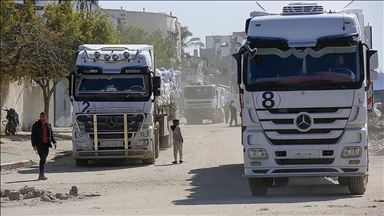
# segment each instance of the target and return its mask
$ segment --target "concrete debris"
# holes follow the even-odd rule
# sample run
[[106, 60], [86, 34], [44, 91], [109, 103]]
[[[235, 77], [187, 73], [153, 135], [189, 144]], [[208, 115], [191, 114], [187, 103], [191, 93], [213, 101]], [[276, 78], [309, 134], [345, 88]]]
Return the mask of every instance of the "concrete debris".
[[47, 196], [49, 195], [44, 194], [41, 198], [41, 200], [47, 202], [51, 202], [52, 200]]
[[69, 193], [70, 195], [74, 195], [74, 196], [78, 195], [78, 190], [76, 186], [72, 186], [72, 187]]
[[20, 191], [11, 191], [9, 194], [9, 199], [12, 200], [19, 200], [20, 198]]
[[24, 195], [24, 199], [30, 199], [35, 198], [35, 194], [34, 191], [32, 192], [33, 191], [29, 192], [28, 193]]
[[8, 197], [10, 193], [10, 191], [11, 190], [7, 189], [5, 190], [4, 191], [4, 192], [2, 196], [3, 197]]
[[53, 193], [50, 191], [39, 190], [32, 187], [24, 186], [24, 187], [20, 189], [17, 191], [12, 191], [8, 189], [2, 190], [1, 191], [1, 197], [8, 197], [10, 201], [11, 200], [24, 200], [36, 198], [40, 198], [42, 201], [49, 202], [55, 202], [59, 200], [67, 200], [71, 198], [76, 196], [78, 199], [82, 199], [86, 197], [96, 197], [101, 195], [99, 194], [91, 194], [83, 195], [79, 196], [78, 192], [78, 188], [76, 186], [72, 186], [71, 191], [70, 189], [70, 194], [64, 193], [66, 194], [60, 193]]

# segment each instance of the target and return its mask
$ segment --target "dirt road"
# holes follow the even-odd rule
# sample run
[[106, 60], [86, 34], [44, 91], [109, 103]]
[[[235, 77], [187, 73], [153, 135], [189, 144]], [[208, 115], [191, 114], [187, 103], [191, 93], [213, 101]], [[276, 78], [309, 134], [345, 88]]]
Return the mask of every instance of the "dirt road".
[[68, 193], [72, 186], [77, 186], [80, 194], [87, 195], [96, 194], [101, 196], [90, 197], [72, 198], [55, 202], [43, 202], [37, 198], [28, 200], [10, 201], [2, 199], [1, 208], [1, 215], [141, 215], [277, 215], [381, 215], [384, 211], [383, 178], [383, 167], [384, 157], [371, 156], [370, 169], [370, 177], [367, 191], [364, 196], [354, 196], [350, 195], [347, 187], [338, 185], [336, 181], [326, 178], [309, 178], [292, 179], [287, 187], [281, 188], [271, 187], [266, 197], [253, 197], [250, 193], [246, 179], [241, 177], [243, 173], [242, 160], [242, 147], [240, 143], [240, 127], [229, 127], [224, 124], [205, 124], [203, 125], [181, 125], [185, 137], [184, 152], [184, 164], [172, 165], [172, 149], [162, 150], [155, 165], [143, 165], [136, 161], [125, 162], [121, 161], [106, 162], [102, 161], [92, 164], [87, 167], [76, 167], [72, 157], [61, 158], [47, 165], [46, 174], [49, 179], [45, 181], [36, 181], [38, 171], [37, 167], [2, 173], [1, 178], [1, 189], [13, 189], [18, 190], [26, 185], [56, 193]]

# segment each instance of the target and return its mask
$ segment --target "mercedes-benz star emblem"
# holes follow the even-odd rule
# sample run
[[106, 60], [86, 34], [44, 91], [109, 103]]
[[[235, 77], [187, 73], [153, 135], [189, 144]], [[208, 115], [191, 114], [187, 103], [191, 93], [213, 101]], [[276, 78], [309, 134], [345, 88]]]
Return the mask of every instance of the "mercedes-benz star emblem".
[[106, 126], [110, 128], [114, 128], [117, 124], [117, 119], [113, 116], [109, 116], [106, 120], [105, 122]]
[[310, 130], [313, 123], [313, 119], [308, 115], [310, 114], [304, 113], [299, 113], [297, 117], [295, 119], [295, 125], [296, 125], [298, 130], [302, 132], [305, 132]]

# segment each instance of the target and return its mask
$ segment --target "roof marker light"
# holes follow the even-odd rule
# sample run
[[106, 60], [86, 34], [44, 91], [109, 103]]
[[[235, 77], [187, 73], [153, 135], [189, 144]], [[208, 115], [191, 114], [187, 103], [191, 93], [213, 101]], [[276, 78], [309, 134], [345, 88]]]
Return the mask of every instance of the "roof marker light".
[[101, 54], [99, 52], [95, 52], [94, 55], [95, 58], [100, 58]]
[[112, 58], [111, 57], [109, 54], [105, 54], [104, 57], [105, 60], [108, 61]]
[[112, 58], [114, 61], [118, 61], [119, 57], [119, 55], [115, 54], [113, 56], [112, 54]]
[[123, 54], [124, 58], [129, 58], [130, 56], [129, 52], [124, 52]]

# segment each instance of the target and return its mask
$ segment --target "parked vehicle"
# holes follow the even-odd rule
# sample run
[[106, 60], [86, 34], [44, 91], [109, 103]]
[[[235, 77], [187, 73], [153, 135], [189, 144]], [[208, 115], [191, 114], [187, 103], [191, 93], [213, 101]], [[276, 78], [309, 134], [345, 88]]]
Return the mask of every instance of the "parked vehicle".
[[15, 135], [17, 131], [17, 126], [19, 126], [20, 125], [19, 120], [19, 116], [15, 109], [11, 108], [10, 109], [4, 108], [3, 110], [7, 112], [6, 119], [7, 120], [3, 120], [2, 123], [5, 127], [5, 134], [7, 135], [11, 135], [9, 134]]
[[370, 26], [364, 27], [364, 15], [361, 9], [345, 9], [341, 11], [328, 11], [316, 3], [296, 3], [285, 6], [281, 13], [271, 13], [264, 11], [254, 11], [246, 22], [247, 40], [233, 57], [237, 60], [239, 90], [241, 94], [240, 101], [242, 108], [242, 141], [244, 156], [244, 177], [248, 179], [250, 190], [254, 196], [266, 195], [268, 189], [273, 183], [277, 186], [287, 186], [290, 177], [338, 177], [340, 185], [348, 185], [351, 194], [360, 195], [365, 193], [368, 181], [368, 165], [367, 114], [372, 106], [372, 81], [377, 80], [378, 56], [376, 50], [371, 50]]
[[160, 147], [170, 147], [172, 142], [171, 138], [170, 121], [175, 118], [177, 106], [175, 102], [169, 102], [169, 92], [164, 92], [166, 84], [162, 82], [161, 76], [155, 68], [155, 62], [154, 49], [152, 45], [119, 44], [115, 45], [105, 44], [86, 44], [79, 47], [76, 64], [76, 70], [69, 75], [70, 89], [69, 95], [72, 101], [73, 109], [73, 156], [77, 166], [88, 165], [88, 160], [109, 159], [143, 159], [143, 164], [153, 164], [158, 156]]

